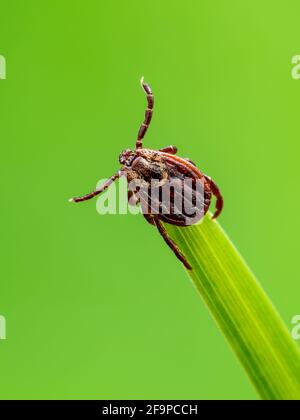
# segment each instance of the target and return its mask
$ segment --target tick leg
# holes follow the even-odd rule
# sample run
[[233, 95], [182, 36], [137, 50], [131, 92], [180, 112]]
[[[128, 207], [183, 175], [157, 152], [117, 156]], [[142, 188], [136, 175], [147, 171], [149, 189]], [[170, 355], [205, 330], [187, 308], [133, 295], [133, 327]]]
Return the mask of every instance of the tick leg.
[[175, 254], [177, 257], [184, 265], [187, 269], [191, 270], [192, 268], [185, 257], [180, 250], [174, 241], [171, 239], [166, 230], [161, 222], [158, 217], [153, 216], [153, 220], [159, 232], [167, 244]]
[[155, 224], [154, 217], [148, 214], [143, 214], [145, 218], [150, 224], [155, 226]]
[[176, 146], [168, 146], [159, 150], [161, 152], [167, 153], [175, 155], [176, 154], [178, 150]]
[[213, 216], [213, 219], [216, 219], [221, 213], [223, 208], [224, 202], [222, 195], [219, 188], [218, 187], [215, 183], [209, 176], [205, 175], [205, 177], [210, 184], [212, 193], [216, 198], [217, 199], [216, 204], [216, 210]]
[[184, 160], [185, 160], [195, 166], [197, 165], [193, 162], [193, 161], [188, 158], [184, 158]]
[[128, 191], [128, 202], [130, 206], [134, 206], [133, 207], [138, 205], [140, 201], [140, 200], [135, 193], [136, 192], [130, 191]]
[[149, 85], [145, 83], [143, 77], [141, 80], [141, 85], [147, 96], [148, 107], [146, 109], [144, 121], [140, 127], [138, 134], [136, 145], [136, 149], [139, 149], [143, 147], [143, 138], [144, 138], [152, 119], [154, 104], [154, 97], [152, 93], [152, 91]]
[[80, 197], [76, 197], [69, 200], [71, 202], [79, 202], [86, 201], [100, 194], [104, 191], [116, 180], [121, 176], [120, 172], [118, 172], [110, 178], [98, 189], [86, 195]]

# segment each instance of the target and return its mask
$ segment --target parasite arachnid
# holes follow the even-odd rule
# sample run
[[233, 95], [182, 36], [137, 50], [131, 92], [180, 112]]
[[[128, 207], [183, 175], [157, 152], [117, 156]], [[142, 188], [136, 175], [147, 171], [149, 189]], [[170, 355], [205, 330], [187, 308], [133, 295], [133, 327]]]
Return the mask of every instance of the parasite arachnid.
[[[138, 133], [135, 150], [124, 150], [119, 157], [119, 161], [122, 166], [119, 171], [110, 178], [99, 188], [87, 195], [73, 198], [69, 201], [80, 202], [88, 200], [102, 193], [116, 180], [122, 176], [126, 176], [129, 186], [131, 181], [141, 181], [146, 188], [128, 189], [128, 200], [131, 205], [141, 204], [143, 215], [149, 223], [156, 227], [168, 245], [187, 269], [193, 269], [186, 258], [168, 234], [162, 222], [184, 227], [198, 222], [208, 212], [211, 202], [212, 196], [216, 196], [216, 210], [213, 218], [217, 218], [221, 213], [223, 206], [223, 200], [220, 190], [212, 179], [200, 171], [191, 160], [176, 156], [177, 150], [176, 146], [170, 146], [157, 150], [143, 148], [143, 140], [151, 122], [154, 108], [154, 99], [151, 87], [141, 79], [141, 84], [146, 95], [148, 104], [143, 122]], [[183, 210], [178, 211], [178, 196], [176, 201], [174, 190], [179, 195], [181, 200], [189, 201], [190, 207], [194, 207], [194, 214], [193, 218]], [[168, 200], [164, 200], [161, 188], [168, 183], [173, 187]], [[153, 180], [159, 187], [159, 193], [153, 198], [152, 188]], [[190, 181], [189, 188], [191, 194], [189, 200], [187, 192], [183, 190], [186, 181]], [[197, 195], [194, 188], [197, 182], [202, 185], [202, 193]], [[197, 199], [201, 194], [201, 198], [197, 207]]]

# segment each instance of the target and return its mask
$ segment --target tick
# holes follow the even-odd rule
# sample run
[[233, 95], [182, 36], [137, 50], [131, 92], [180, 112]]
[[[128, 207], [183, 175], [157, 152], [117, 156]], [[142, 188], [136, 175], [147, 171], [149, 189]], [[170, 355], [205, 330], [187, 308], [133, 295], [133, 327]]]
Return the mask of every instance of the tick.
[[[215, 182], [208, 176], [201, 172], [191, 160], [177, 156], [177, 148], [173, 146], [168, 146], [158, 150], [147, 149], [143, 147], [143, 141], [152, 120], [154, 104], [154, 97], [150, 86], [141, 79], [141, 85], [147, 97], [147, 107], [144, 120], [138, 131], [135, 150], [124, 150], [119, 157], [121, 168], [98, 189], [84, 196], [72, 198], [71, 202], [82, 202], [91, 199], [104, 191], [116, 180], [122, 176], [126, 177], [129, 185], [134, 181], [140, 181], [147, 186], [148, 195], [142, 194], [139, 188], [135, 190], [128, 189], [128, 200], [131, 205], [141, 204], [143, 215], [150, 224], [156, 227], [167, 244], [188, 270], [193, 269], [179, 248], [166, 231], [163, 222], [183, 227], [196, 223], [208, 212], [213, 195], [216, 197], [216, 210], [213, 216], [214, 220], [219, 216], [223, 208], [223, 199], [220, 191]], [[170, 182], [181, 195], [184, 200], [188, 194], [183, 192], [184, 181], [191, 181], [192, 189], [190, 203], [196, 205], [196, 210], [192, 219], [185, 211], [177, 211], [173, 191], [172, 198], [165, 203], [161, 193], [154, 199], [158, 202], [151, 202], [151, 187], [153, 179], [160, 187]], [[199, 181], [203, 187], [202, 192], [202, 213], [197, 206], [197, 195], [193, 187]], [[154, 204], [158, 204], [159, 212], [154, 210]]]

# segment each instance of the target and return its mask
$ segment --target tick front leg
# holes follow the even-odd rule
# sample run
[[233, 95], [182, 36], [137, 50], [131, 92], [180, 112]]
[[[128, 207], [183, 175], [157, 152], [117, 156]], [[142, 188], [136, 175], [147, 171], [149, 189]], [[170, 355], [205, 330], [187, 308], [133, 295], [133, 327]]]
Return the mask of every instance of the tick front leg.
[[186, 258], [182, 253], [179, 248], [169, 235], [161, 222], [158, 217], [152, 216], [153, 217], [153, 221], [157, 228], [159, 232], [167, 244], [175, 254], [179, 260], [183, 263], [186, 268], [190, 270], [192, 269], [191, 265], [188, 262]]
[[81, 202], [89, 200], [96, 196], [100, 194], [104, 191], [116, 180], [121, 176], [121, 172], [119, 171], [110, 178], [98, 189], [90, 193], [80, 197], [71, 198], [69, 201], [72, 202]]
[[167, 153], [175, 155], [176, 154], [178, 150], [176, 146], [175, 146], [169, 145], [171, 146], [168, 146], [159, 150], [161, 152]]
[[144, 82], [144, 78], [142, 78], [141, 83], [141, 85], [147, 97], [147, 103], [148, 105], [145, 113], [145, 117], [143, 122], [139, 129], [136, 144], [136, 149], [139, 149], [143, 147], [143, 140], [150, 125], [152, 119], [154, 104], [154, 97], [151, 88], [148, 84]]
[[213, 216], [213, 219], [216, 219], [221, 213], [223, 209], [224, 203], [224, 201], [220, 190], [216, 184], [209, 176], [205, 175], [205, 177], [210, 184], [212, 193], [216, 198], [217, 199], [216, 204], [216, 210]]

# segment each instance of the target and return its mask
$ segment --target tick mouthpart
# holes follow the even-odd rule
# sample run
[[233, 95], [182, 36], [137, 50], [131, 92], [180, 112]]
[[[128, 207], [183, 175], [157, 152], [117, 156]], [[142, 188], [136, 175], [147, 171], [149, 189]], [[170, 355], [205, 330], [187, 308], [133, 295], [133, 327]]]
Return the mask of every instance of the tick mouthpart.
[[120, 164], [124, 165], [129, 166], [131, 165], [136, 156], [136, 154], [135, 152], [130, 150], [131, 149], [126, 149], [120, 154], [119, 159]]

